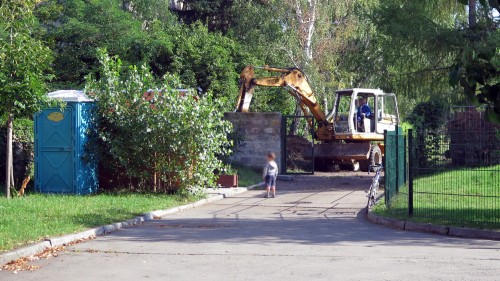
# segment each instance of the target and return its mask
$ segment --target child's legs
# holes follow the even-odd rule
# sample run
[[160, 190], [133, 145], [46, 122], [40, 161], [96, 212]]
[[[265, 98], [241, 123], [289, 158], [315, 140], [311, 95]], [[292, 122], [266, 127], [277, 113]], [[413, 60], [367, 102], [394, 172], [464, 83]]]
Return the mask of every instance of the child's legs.
[[265, 176], [266, 190], [268, 195], [269, 195], [271, 187], [272, 187], [272, 184], [271, 177], [268, 175]]
[[276, 193], [276, 181], [277, 177], [275, 176], [274, 175], [271, 187], [273, 194], [274, 196]]

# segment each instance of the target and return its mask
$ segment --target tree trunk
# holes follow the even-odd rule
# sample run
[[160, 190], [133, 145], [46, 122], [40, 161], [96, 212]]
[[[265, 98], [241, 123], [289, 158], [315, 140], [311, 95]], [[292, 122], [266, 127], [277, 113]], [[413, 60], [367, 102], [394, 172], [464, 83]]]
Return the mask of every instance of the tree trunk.
[[308, 2], [309, 4], [310, 14], [308, 22], [305, 44], [305, 45], [304, 51], [309, 63], [313, 58], [313, 51], [312, 44], [313, 36], [315, 28], [316, 14], [316, 1], [314, 0], [309, 0]]
[[13, 158], [12, 156], [12, 158], [11, 170], [10, 175], [10, 185], [12, 189], [15, 186], [14, 175]]
[[474, 28], [476, 25], [476, 0], [469, 0], [468, 3], [469, 14], [468, 15], [469, 24], [469, 28]]
[[13, 124], [13, 120], [12, 115], [13, 114], [9, 113], [7, 123], [7, 129], [6, 150], [6, 167], [5, 188], [5, 196], [8, 198], [12, 197], [11, 196], [10, 191], [11, 185], [11, 181], [13, 174], [13, 161], [12, 144]]
[[[301, 119], [302, 118], [296, 117], [292, 119], [292, 120], [290, 128], [289, 135], [297, 135], [299, 123]], [[296, 116], [300, 116], [302, 115], [302, 111], [301, 108], [297, 102], [296, 107], [294, 114]]]
[[314, 33], [315, 29], [315, 23], [317, 15], [316, 12], [317, 4], [317, 0], [308, 0], [307, 10], [302, 10], [300, 0], [295, 0], [294, 7], [296, 15], [298, 22], [298, 28], [300, 33], [304, 33], [301, 42], [303, 50], [306, 60], [302, 65], [304, 66], [313, 60], [313, 45], [312, 47]]

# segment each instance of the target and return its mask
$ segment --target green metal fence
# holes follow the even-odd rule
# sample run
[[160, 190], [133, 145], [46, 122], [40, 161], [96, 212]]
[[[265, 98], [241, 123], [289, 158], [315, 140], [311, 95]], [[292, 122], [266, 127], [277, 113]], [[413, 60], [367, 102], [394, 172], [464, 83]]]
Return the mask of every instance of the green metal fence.
[[[500, 229], [500, 126], [486, 121], [483, 110], [470, 107], [451, 107], [447, 123], [437, 130], [407, 130], [407, 143], [400, 129], [394, 132], [385, 132], [385, 202], [391, 213], [400, 219], [410, 219], [415, 221], [458, 226]], [[408, 174], [404, 171], [408, 166]]]
[[[425, 131], [409, 132], [409, 149], [410, 153], [409, 162], [410, 170], [408, 208], [408, 216], [419, 221], [437, 223], [447, 225], [453, 225], [500, 229], [500, 139], [497, 132], [479, 127], [477, 131], [461, 131], [429, 132]], [[476, 142], [469, 142], [472, 137]]]
[[384, 131], [384, 143], [385, 155], [384, 159], [385, 177], [385, 201], [387, 206], [390, 206], [393, 197], [399, 193], [400, 189], [406, 182], [406, 161], [406, 141], [402, 129], [397, 126], [395, 131]]

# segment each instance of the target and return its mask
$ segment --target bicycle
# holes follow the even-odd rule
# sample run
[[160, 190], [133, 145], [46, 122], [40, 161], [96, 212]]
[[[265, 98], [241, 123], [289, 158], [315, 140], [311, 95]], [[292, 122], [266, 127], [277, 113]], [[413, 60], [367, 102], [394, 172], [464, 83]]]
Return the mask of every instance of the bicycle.
[[370, 167], [368, 171], [368, 174], [370, 174], [370, 171], [373, 167], [375, 171], [375, 175], [368, 191], [364, 192], [367, 193], [368, 200], [366, 210], [367, 215], [369, 210], [369, 209], [376, 204], [377, 193], [379, 186], [379, 182], [382, 169], [383, 171], [383, 167], [380, 163], [376, 165], [370, 165]]

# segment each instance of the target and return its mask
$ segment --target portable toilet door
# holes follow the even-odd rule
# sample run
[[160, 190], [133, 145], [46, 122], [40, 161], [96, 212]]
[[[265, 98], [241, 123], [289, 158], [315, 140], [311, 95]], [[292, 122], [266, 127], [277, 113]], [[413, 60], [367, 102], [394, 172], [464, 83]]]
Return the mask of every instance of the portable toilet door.
[[93, 101], [84, 95], [82, 91], [65, 90], [48, 93], [49, 97], [62, 100], [68, 105], [62, 110], [58, 108], [48, 108], [35, 115], [35, 190], [42, 193], [88, 194], [97, 191], [98, 184], [97, 165], [96, 160], [83, 159], [85, 152], [85, 147], [88, 141], [88, 131], [92, 126], [92, 110], [95, 105]]

